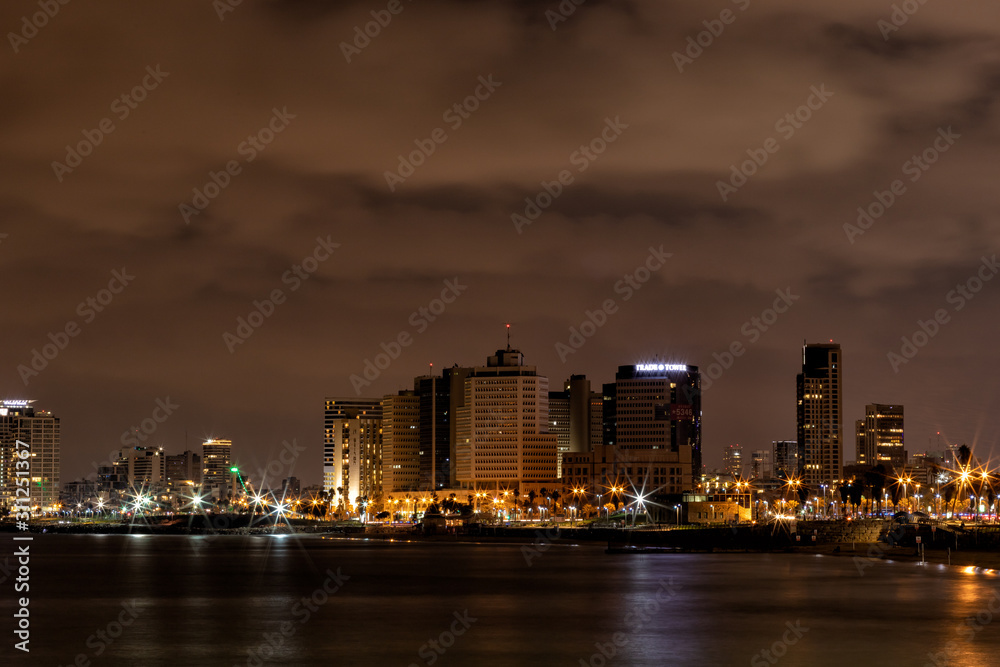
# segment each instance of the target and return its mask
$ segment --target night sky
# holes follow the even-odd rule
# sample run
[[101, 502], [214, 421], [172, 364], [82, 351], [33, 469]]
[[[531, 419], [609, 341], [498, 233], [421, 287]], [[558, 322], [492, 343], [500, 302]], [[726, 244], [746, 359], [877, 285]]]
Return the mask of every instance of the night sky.
[[[708, 465], [720, 465], [722, 447], [737, 442], [752, 450], [795, 435], [795, 383], [803, 340], [844, 346], [844, 459], [854, 460], [853, 423], [868, 402], [905, 404], [907, 450], [923, 451], [936, 432], [987, 457], [999, 434], [996, 334], [1000, 279], [965, 297], [955, 289], [978, 274], [993, 277], [1000, 238], [996, 158], [1000, 135], [1000, 7], [995, 2], [929, 3], [894, 26], [889, 0], [705, 2], [586, 2], [564, 17], [557, 2], [402, 1], [391, 15], [385, 2], [245, 1], [222, 13], [221, 2], [70, 2], [36, 32], [21, 19], [41, 11], [35, 1], [2, 3], [0, 139], [0, 273], [5, 287], [0, 396], [31, 399], [62, 418], [62, 481], [89, 474], [128, 429], [152, 415], [158, 398], [179, 405], [147, 441], [177, 453], [209, 436], [233, 438], [236, 459], [253, 472], [293, 439], [306, 448], [294, 473], [310, 484], [320, 480], [323, 398], [357, 395], [351, 380], [394, 339], [411, 341], [361, 394], [378, 396], [405, 388], [429, 366], [477, 365], [505, 342], [504, 323], [512, 323], [512, 343], [556, 386], [574, 372], [608, 383], [618, 365], [653, 360], [697, 364], [704, 371], [736, 341], [745, 349], [704, 393], [703, 444]], [[277, 289], [282, 301], [245, 342], [223, 338]], [[556, 348], [610, 299], [615, 302], [580, 348]], [[77, 334], [35, 375], [31, 356], [68, 327]], [[941, 323], [908, 360], [900, 348], [938, 310]], [[391, 18], [362, 49], [352, 44], [374, 11]], [[127, 285], [105, 305], [87, 306], [123, 269]], [[856, 229], [859, 206], [879, 211], [875, 191], [889, 206], [883, 215]], [[419, 145], [435, 149], [411, 173], [400, 165]], [[769, 318], [779, 291], [793, 296], [788, 312]], [[911, 162], [928, 148], [934, 164]], [[732, 166], [756, 173], [742, 183]], [[538, 216], [525, 199], [548, 205]]]

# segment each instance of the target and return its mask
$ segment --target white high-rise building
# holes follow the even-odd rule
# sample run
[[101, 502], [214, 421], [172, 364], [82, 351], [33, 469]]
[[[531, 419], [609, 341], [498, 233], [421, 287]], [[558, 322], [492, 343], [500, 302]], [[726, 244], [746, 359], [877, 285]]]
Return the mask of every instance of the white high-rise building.
[[465, 381], [465, 401], [457, 416], [458, 441], [456, 445], [457, 481], [466, 488], [497, 488], [517, 485], [523, 482], [540, 482], [555, 481], [557, 474], [557, 434], [549, 433], [548, 378], [537, 374], [535, 366], [524, 366], [522, 353], [508, 346], [489, 357], [486, 366], [473, 368]]
[[203, 453], [202, 457], [203, 469], [203, 486], [207, 489], [228, 489], [232, 475], [230, 468], [232, 441], [227, 439], [208, 439], [203, 444]]
[[333, 492], [334, 506], [342, 500], [345, 506], [353, 506], [360, 495], [372, 498], [382, 491], [382, 413], [381, 400], [375, 399], [327, 398], [325, 403], [323, 488], [325, 492]]
[[60, 420], [49, 412], [40, 410], [36, 411], [32, 406], [33, 400], [1, 400], [0, 405], [0, 491], [3, 497], [3, 504], [10, 506], [15, 499], [18, 475], [17, 461], [23, 460], [16, 453], [24, 447], [17, 447], [16, 440], [28, 444], [30, 453], [28, 476], [29, 502], [31, 507], [43, 511], [52, 509], [58, 502], [60, 486]]

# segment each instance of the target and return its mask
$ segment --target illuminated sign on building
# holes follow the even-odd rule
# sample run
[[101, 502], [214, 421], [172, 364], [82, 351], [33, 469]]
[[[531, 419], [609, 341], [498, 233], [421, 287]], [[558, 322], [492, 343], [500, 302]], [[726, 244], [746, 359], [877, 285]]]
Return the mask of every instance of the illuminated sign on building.
[[0, 403], [4, 407], [8, 408], [27, 407], [34, 401], [28, 400], [4, 400]]
[[637, 371], [643, 372], [658, 371], [681, 371], [686, 372], [688, 369], [687, 365], [681, 364], [638, 364], [636, 367]]

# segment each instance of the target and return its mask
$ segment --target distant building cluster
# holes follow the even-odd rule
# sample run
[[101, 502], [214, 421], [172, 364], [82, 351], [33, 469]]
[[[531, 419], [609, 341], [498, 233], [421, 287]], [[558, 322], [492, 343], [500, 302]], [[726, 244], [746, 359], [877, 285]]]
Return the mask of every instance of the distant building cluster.
[[[180, 510], [196, 501], [231, 507], [272, 496], [279, 505], [297, 500], [339, 515], [364, 512], [370, 505], [399, 510], [444, 498], [477, 506], [487, 498], [542, 496], [560, 496], [598, 508], [626, 494], [671, 510], [678, 521], [683, 506], [691, 522], [713, 522], [732, 515], [741, 520], [753, 503], [786, 502], [789, 488], [804, 502], [833, 499], [835, 489], [861, 483], [871, 496], [888, 476], [916, 491], [948, 483], [942, 469], [962, 467], [967, 473], [974, 460], [967, 448], [938, 443], [940, 451], [909, 456], [905, 447], [903, 405], [871, 402], [855, 423], [856, 461], [843, 465], [842, 350], [834, 343], [803, 344], [801, 372], [796, 376], [796, 439], [771, 441], [769, 447], [724, 446], [722, 469], [710, 472], [702, 464], [702, 378], [698, 366], [654, 361], [618, 367], [613, 381], [595, 387], [585, 375], [572, 375], [556, 387], [509, 344], [477, 366], [456, 366], [413, 378], [413, 387], [379, 397], [325, 398], [321, 486], [303, 489], [297, 477], [256, 481], [234, 463], [232, 440], [211, 438], [202, 443], [201, 450], [170, 454], [157, 446], [124, 446], [97, 468], [97, 476], [60, 485], [60, 419], [34, 407], [32, 400], [3, 400], [0, 405], [0, 498], [7, 508], [26, 477], [32, 509], [43, 513], [69, 507], [120, 506], [127, 500]], [[29, 463], [18, 466], [18, 440], [30, 447]]]
[[700, 374], [695, 365], [651, 363], [619, 367], [614, 381], [595, 391], [585, 375], [573, 375], [555, 389], [536, 367], [525, 364], [523, 353], [508, 346], [487, 357], [485, 365], [453, 368], [414, 378], [413, 388], [376, 398], [326, 398], [325, 403], [323, 469], [323, 490], [350, 508], [375, 497], [424, 492], [464, 498], [483, 490], [527, 493], [549, 487], [585, 489], [594, 497], [628, 479], [637, 480], [650, 492], [681, 494], [695, 487], [701, 467], [701, 435]]

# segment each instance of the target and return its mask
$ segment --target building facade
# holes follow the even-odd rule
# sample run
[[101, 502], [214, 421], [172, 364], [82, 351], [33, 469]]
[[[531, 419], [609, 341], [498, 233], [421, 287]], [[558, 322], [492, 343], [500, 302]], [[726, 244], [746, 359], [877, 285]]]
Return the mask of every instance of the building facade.
[[802, 371], [797, 377], [796, 389], [797, 405], [797, 442], [803, 483], [811, 489], [818, 489], [821, 484], [827, 484], [842, 478], [842, 352], [839, 343], [805, 344], [802, 350]]
[[750, 477], [756, 480], [769, 479], [773, 477], [773, 468], [772, 464], [771, 451], [765, 450], [755, 450], [751, 452], [750, 463]]
[[562, 477], [562, 459], [565, 454], [571, 452], [578, 453], [590, 451], [594, 446], [603, 443], [603, 403], [602, 396], [591, 391], [591, 382], [583, 375], [573, 375], [563, 383], [562, 391], [549, 391], [549, 432], [557, 435], [558, 443], [557, 476]]
[[564, 459], [563, 496], [568, 499], [575, 489], [582, 489], [597, 506], [601, 506], [612, 500], [612, 494], [625, 503], [639, 495], [677, 495], [692, 490], [692, 451], [690, 446], [681, 446], [676, 452], [669, 449], [632, 449], [626, 450], [606, 445], [601, 445], [588, 452], [567, 454]]
[[745, 462], [743, 456], [743, 447], [737, 443], [724, 448], [723, 453], [723, 465], [725, 472], [735, 478], [740, 479], [744, 476]]
[[202, 457], [193, 451], [187, 450], [180, 454], [166, 456], [165, 463], [166, 482], [172, 487], [184, 486], [201, 486], [203, 473]]
[[773, 460], [773, 473], [775, 477], [786, 479], [795, 479], [801, 477], [801, 472], [800, 461], [798, 451], [798, 442], [794, 440], [776, 440], [772, 442]]
[[383, 489], [386, 494], [396, 492], [415, 491], [419, 488], [420, 478], [420, 398], [416, 391], [401, 391], [397, 394], [384, 396], [382, 402], [383, 458]]
[[874, 466], [882, 463], [886, 468], [901, 471], [906, 464], [908, 457], [904, 447], [904, 409], [902, 405], [870, 404], [866, 406], [865, 418], [855, 422], [857, 464]]
[[619, 366], [614, 386], [605, 385], [604, 396], [605, 444], [611, 444], [622, 450], [667, 449], [676, 453], [683, 446], [691, 447], [692, 469], [691, 485], [696, 484], [702, 468], [701, 435], [701, 388], [700, 375], [698, 367], [680, 364], [648, 363], [628, 366]]
[[380, 399], [360, 398], [327, 398], [325, 402], [323, 487], [325, 492], [333, 494], [334, 503], [343, 502], [345, 506], [354, 505], [358, 497], [372, 498], [382, 492], [382, 405]]
[[227, 439], [208, 439], [203, 444], [202, 460], [203, 470], [202, 478], [204, 487], [208, 489], [225, 489], [230, 486], [232, 474], [230, 470], [231, 464], [231, 457], [232, 441]]
[[522, 353], [508, 347], [487, 358], [487, 366], [472, 368], [465, 381], [465, 401], [457, 416], [458, 441], [456, 445], [457, 481], [462, 488], [496, 488], [524, 483], [555, 481], [557, 472], [558, 435], [549, 432], [548, 379], [538, 374], [535, 366], [524, 366]]
[[[29, 505], [39, 511], [50, 511], [58, 504], [60, 492], [61, 432], [60, 419], [48, 411], [34, 409], [32, 400], [2, 400], [0, 404], [0, 492], [3, 496], [3, 505], [12, 505], [18, 489], [25, 486], [16, 482], [20, 478], [28, 478]], [[18, 468], [18, 462], [25, 461], [16, 453], [24, 447], [18, 447], [17, 440], [28, 444], [28, 475], [18, 475], [24, 468]]]
[[420, 475], [420, 488], [439, 490], [449, 485], [451, 477], [450, 469], [451, 463], [450, 422], [452, 417], [450, 399], [451, 383], [444, 378], [430, 375], [414, 378], [414, 389], [419, 396], [420, 444], [419, 453]]

